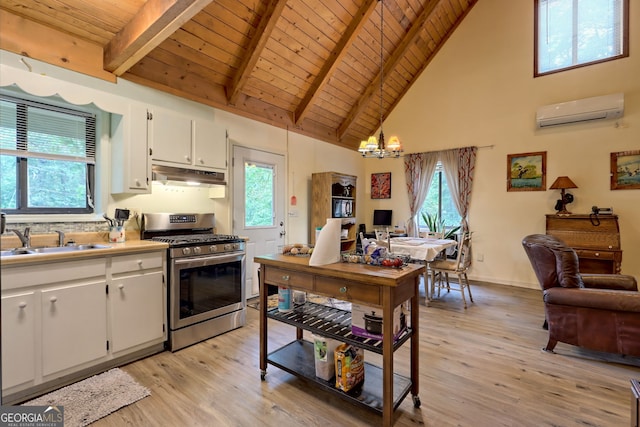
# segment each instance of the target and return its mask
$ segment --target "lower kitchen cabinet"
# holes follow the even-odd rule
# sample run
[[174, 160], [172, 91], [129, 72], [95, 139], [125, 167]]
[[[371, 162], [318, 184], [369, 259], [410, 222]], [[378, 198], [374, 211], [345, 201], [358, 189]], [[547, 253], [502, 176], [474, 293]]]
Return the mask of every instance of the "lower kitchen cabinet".
[[166, 321], [165, 254], [164, 250], [116, 256], [102, 256], [80, 260], [36, 263], [16, 266], [2, 266], [2, 386], [3, 404], [13, 404], [66, 384], [162, 350], [166, 339], [165, 325]]
[[3, 389], [13, 387], [17, 385], [35, 381], [35, 315], [36, 309], [34, 292], [29, 291], [2, 298], [2, 381]]
[[107, 328], [105, 282], [104, 280], [93, 283], [55, 287], [41, 291], [42, 334], [41, 338], [42, 346], [42, 374], [44, 378], [53, 374], [103, 358], [107, 355]]
[[164, 317], [166, 302], [163, 275], [163, 253], [156, 252], [116, 257], [112, 258], [111, 279], [109, 286], [109, 313], [111, 329], [111, 349], [112, 353], [118, 353], [145, 343], [165, 339]]

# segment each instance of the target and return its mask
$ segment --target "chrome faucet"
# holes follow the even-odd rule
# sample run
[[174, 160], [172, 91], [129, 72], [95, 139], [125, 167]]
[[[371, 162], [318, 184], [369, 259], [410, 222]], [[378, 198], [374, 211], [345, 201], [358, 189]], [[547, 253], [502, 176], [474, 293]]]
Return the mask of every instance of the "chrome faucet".
[[6, 230], [15, 233], [20, 240], [22, 247], [28, 248], [31, 246], [30, 239], [30, 227], [26, 227], [23, 233], [18, 230], [14, 229], [10, 229]]
[[64, 242], [65, 236], [64, 232], [59, 230], [55, 230], [55, 231], [58, 235], [58, 246], [62, 247], [63, 245], [64, 247]]

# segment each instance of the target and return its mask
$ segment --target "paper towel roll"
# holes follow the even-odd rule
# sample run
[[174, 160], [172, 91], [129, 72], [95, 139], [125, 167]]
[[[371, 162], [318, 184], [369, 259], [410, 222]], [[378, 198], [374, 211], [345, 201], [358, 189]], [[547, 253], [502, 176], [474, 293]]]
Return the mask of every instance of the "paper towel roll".
[[315, 266], [329, 264], [337, 262], [340, 260], [341, 219], [329, 218], [316, 239], [316, 243], [309, 261], [309, 266]]

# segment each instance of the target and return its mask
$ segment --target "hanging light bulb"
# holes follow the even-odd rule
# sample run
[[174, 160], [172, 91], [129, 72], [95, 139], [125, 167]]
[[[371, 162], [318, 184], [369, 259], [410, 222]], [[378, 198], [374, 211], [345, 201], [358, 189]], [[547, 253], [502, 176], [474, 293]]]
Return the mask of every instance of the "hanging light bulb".
[[378, 0], [381, 6], [380, 11], [380, 133], [378, 138], [371, 135], [367, 141], [361, 141], [358, 151], [366, 158], [380, 158], [391, 157], [398, 158], [403, 151], [402, 144], [397, 136], [392, 136], [389, 140], [388, 147], [385, 147], [385, 139], [383, 129], [383, 85], [384, 79], [383, 72], [384, 68], [383, 55], [383, 40], [384, 36], [383, 25], [384, 21], [383, 12], [384, 7], [383, 0]]

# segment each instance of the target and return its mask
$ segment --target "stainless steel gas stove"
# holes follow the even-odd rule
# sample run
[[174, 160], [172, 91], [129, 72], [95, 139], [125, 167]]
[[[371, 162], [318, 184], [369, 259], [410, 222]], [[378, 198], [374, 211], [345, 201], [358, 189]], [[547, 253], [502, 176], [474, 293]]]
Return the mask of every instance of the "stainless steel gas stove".
[[196, 214], [146, 213], [142, 215], [141, 239], [165, 242], [170, 245], [167, 253], [168, 275], [169, 349], [174, 351], [242, 326], [246, 320], [245, 271], [245, 241], [235, 235], [214, 234], [215, 224], [215, 217], [214, 213]]

